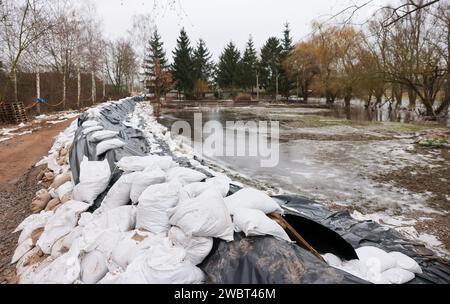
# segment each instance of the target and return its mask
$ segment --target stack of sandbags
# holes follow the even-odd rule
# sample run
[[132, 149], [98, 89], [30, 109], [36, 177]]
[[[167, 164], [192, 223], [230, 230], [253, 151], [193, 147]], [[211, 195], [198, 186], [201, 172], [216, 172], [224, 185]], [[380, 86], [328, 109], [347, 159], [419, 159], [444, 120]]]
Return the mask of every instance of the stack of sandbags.
[[355, 276], [375, 284], [404, 284], [414, 279], [416, 274], [421, 274], [422, 270], [418, 263], [411, 258], [400, 252], [392, 252], [388, 253], [376, 247], [367, 246], [356, 249], [359, 260], [345, 261], [341, 261], [339, 258], [332, 254], [327, 254], [323, 256], [329, 265], [347, 272]]

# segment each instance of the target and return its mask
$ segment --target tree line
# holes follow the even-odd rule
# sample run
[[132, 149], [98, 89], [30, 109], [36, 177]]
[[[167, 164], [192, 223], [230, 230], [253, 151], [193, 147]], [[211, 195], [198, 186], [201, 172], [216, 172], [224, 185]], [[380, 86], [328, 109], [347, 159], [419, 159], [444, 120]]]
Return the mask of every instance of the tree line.
[[[172, 84], [176, 90], [185, 94], [187, 98], [200, 98], [207, 92], [214, 92], [225, 90], [235, 93], [242, 92], [256, 92], [258, 87], [268, 94], [276, 96], [278, 93], [288, 97], [292, 86], [292, 81], [283, 65], [294, 48], [291, 32], [288, 24], [286, 23], [282, 38], [270, 37], [261, 49], [259, 56], [251, 35], [242, 53], [232, 41], [228, 43], [221, 54], [217, 63], [213, 62], [211, 54], [202, 38], [194, 46], [184, 28], [180, 32], [175, 49], [172, 53], [173, 57], [173, 63], [169, 65], [159, 33], [155, 29], [149, 42], [146, 54], [145, 65], [146, 87], [152, 92], [156, 92], [158, 97], [172, 88]], [[161, 72], [155, 73], [158, 63], [161, 70], [166, 73], [165, 81], [161, 81]]]
[[0, 86], [0, 101], [31, 101], [47, 100], [59, 108], [80, 107], [111, 97], [127, 96], [132, 91], [138, 68], [137, 58], [131, 41], [127, 38], [110, 41], [104, 38], [102, 28], [95, 7], [68, 0], [0, 0]]
[[[188, 98], [201, 96], [202, 92], [226, 90], [233, 92], [263, 93], [275, 99], [279, 97], [300, 96], [306, 102], [310, 96], [321, 97], [331, 104], [340, 98], [348, 108], [354, 98], [365, 100], [367, 108], [373, 108], [388, 103], [390, 108], [400, 108], [405, 97], [409, 100], [409, 109], [415, 109], [420, 104], [420, 114], [433, 118], [447, 114], [450, 102], [450, 60], [449, 55], [450, 33], [450, 10], [449, 1], [445, 0], [429, 2], [423, 1], [400, 0], [395, 6], [381, 8], [362, 26], [354, 26], [347, 22], [333, 25], [315, 22], [309, 35], [294, 45], [288, 24], [286, 24], [282, 37], [269, 37], [260, 50], [257, 52], [251, 37], [242, 53], [232, 41], [226, 45], [217, 63], [211, 62], [211, 56], [202, 39], [193, 47], [183, 28], [177, 41], [177, 47], [173, 54], [173, 65], [167, 64], [160, 36], [156, 30], [150, 44], [158, 48], [150, 47], [147, 54], [148, 58], [157, 59], [163, 63], [164, 70], [172, 77], [166, 77], [165, 90], [170, 90], [172, 80], [177, 91], [183, 91]], [[155, 87], [150, 76], [147, 88], [151, 90]], [[148, 65], [147, 70], [151, 71], [153, 65]], [[406, 10], [411, 5], [411, 10]]]
[[412, 110], [418, 105], [424, 116], [435, 117], [446, 114], [450, 103], [450, 61], [449, 54], [450, 32], [450, 12], [448, 0], [428, 2], [424, 0], [398, 0], [395, 6], [381, 8], [361, 26], [352, 25], [348, 22], [334, 24], [314, 22], [310, 34], [295, 44], [288, 23], [277, 37], [269, 37], [259, 50], [251, 37], [242, 50], [233, 42], [227, 43], [216, 63], [204, 40], [192, 42], [184, 28], [180, 32], [175, 49], [168, 55], [155, 25], [146, 16], [135, 16], [133, 28], [125, 37], [112, 40], [105, 39], [95, 8], [70, 0], [0, 0], [0, 102], [43, 98], [62, 108], [81, 106], [107, 98], [125, 96], [144, 87], [158, 99], [173, 90], [183, 93], [186, 98], [202, 98], [208, 93], [221, 97], [221, 91], [237, 95], [242, 92], [257, 98], [262, 94], [273, 99], [288, 98], [294, 95], [306, 102], [311, 96], [324, 98], [330, 104], [342, 99], [347, 107], [354, 98], [365, 100], [367, 108], [372, 108], [387, 103], [393, 108], [401, 106], [405, 96]]

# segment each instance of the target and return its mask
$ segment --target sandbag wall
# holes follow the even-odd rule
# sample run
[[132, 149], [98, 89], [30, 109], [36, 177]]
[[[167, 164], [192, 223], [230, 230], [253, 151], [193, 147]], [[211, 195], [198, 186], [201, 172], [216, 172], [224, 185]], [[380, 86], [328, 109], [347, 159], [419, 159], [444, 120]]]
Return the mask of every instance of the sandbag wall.
[[[166, 139], [147, 140], [149, 134], [137, 129], [148, 125], [153, 135], [154, 126], [145, 121], [151, 117], [142, 117], [138, 126], [127, 121], [128, 116], [148, 109], [139, 98], [130, 98], [88, 110], [60, 139], [65, 145], [54, 150], [54, 156], [47, 159], [48, 169], [71, 173], [74, 186], [73, 201], [61, 205], [58, 210], [40, 213], [30, 217], [17, 230], [29, 238], [18, 247], [16, 259], [24, 282], [90, 283], [133, 282], [182, 283], [361, 283], [365, 282], [348, 273], [329, 266], [305, 249], [291, 242], [283, 229], [265, 215], [285, 210], [287, 220], [322, 254], [332, 253], [343, 259], [350, 260], [358, 258], [354, 249], [366, 245], [376, 246], [388, 251], [401, 251], [419, 261], [423, 271], [413, 282], [449, 282], [448, 268], [431, 257], [424, 257], [412, 249], [418, 247], [385, 228], [371, 222], [357, 222], [346, 213], [332, 213], [320, 204], [297, 197], [281, 196], [273, 199], [258, 190], [236, 186], [225, 176], [220, 176], [203, 164], [184, 157], [173, 157]], [[34, 269], [27, 268], [28, 258], [37, 254], [44, 260]], [[37, 226], [45, 236], [34, 242], [32, 233]], [[70, 167], [61, 152], [70, 145]], [[159, 155], [149, 155], [155, 142], [159, 147]], [[195, 219], [186, 215], [193, 211], [198, 215]], [[60, 159], [62, 164], [53, 164], [53, 159]], [[144, 251], [150, 250], [148, 255], [138, 255]], [[417, 264], [414, 271], [421, 271]], [[393, 261], [388, 267], [396, 267]]]

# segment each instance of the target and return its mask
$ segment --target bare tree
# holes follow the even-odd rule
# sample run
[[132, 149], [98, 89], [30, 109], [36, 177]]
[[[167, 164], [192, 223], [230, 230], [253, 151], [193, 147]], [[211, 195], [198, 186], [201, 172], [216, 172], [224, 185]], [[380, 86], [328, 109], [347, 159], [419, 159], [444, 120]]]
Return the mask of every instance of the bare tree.
[[0, 4], [0, 40], [1, 46], [6, 51], [3, 59], [7, 64], [9, 71], [9, 78], [3, 85], [0, 96], [0, 99], [4, 99], [10, 82], [13, 84], [13, 97], [14, 101], [18, 101], [17, 83], [17, 69], [24, 53], [27, 50], [35, 43], [52, 27], [52, 23], [47, 22], [44, 1], [36, 0], [3, 0]]
[[110, 82], [113, 86], [116, 94], [122, 95], [123, 94], [130, 91], [130, 86], [137, 71], [137, 62], [135, 53], [130, 42], [123, 39], [121, 39], [114, 42], [109, 43], [106, 48], [107, 51], [105, 57], [105, 67], [107, 76]]

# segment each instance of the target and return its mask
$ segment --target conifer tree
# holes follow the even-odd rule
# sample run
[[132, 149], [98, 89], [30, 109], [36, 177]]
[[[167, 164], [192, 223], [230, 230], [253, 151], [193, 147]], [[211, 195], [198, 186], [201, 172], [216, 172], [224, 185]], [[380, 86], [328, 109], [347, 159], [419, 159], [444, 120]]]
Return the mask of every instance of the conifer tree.
[[282, 54], [283, 48], [280, 43], [279, 39], [275, 37], [270, 37], [262, 48], [261, 51], [261, 61], [260, 65], [261, 85], [265, 88], [267, 92], [274, 94], [276, 91], [276, 81], [279, 77], [281, 72], [282, 58]]
[[256, 78], [257, 68], [258, 62], [257, 53], [255, 49], [252, 37], [250, 37], [247, 43], [241, 62], [241, 84], [244, 89], [253, 89], [256, 85]]
[[147, 49], [147, 53], [144, 60], [144, 72], [146, 80], [146, 87], [149, 91], [154, 93], [152, 87], [152, 80], [155, 76], [156, 72], [155, 70], [157, 62], [159, 64], [159, 68], [163, 71], [168, 69], [167, 58], [166, 60], [166, 55], [161, 38], [157, 30], [155, 29], [151, 38]]
[[194, 51], [193, 57], [194, 69], [196, 80], [200, 80], [208, 83], [211, 79], [213, 71], [213, 64], [211, 60], [212, 56], [206, 46], [205, 42], [201, 38], [198, 43], [197, 47]]
[[187, 97], [191, 96], [194, 88], [195, 80], [195, 75], [193, 65], [193, 51], [190, 45], [190, 41], [183, 27], [177, 40], [177, 45], [173, 53], [173, 59], [174, 61], [171, 67], [172, 75], [176, 85], [177, 91], [183, 91]]
[[291, 37], [291, 33], [290, 28], [288, 23], [286, 23], [285, 28], [283, 32], [283, 38], [281, 42], [282, 49], [281, 56], [281, 61], [282, 65], [280, 70], [279, 83], [279, 93], [288, 98], [290, 95], [290, 90], [294, 87], [294, 83], [289, 79], [288, 74], [284, 67], [284, 63], [293, 50], [294, 49], [293, 42], [293, 38]]
[[240, 53], [232, 41], [225, 48], [220, 58], [218, 66], [217, 75], [217, 82], [220, 87], [225, 88], [229, 88], [234, 89], [239, 86], [240, 66], [239, 68], [240, 57]]

